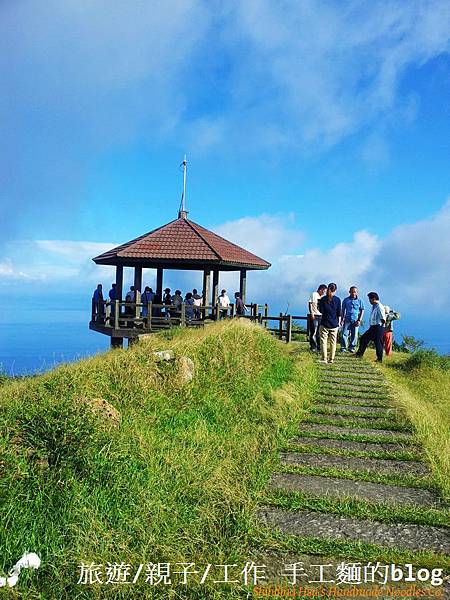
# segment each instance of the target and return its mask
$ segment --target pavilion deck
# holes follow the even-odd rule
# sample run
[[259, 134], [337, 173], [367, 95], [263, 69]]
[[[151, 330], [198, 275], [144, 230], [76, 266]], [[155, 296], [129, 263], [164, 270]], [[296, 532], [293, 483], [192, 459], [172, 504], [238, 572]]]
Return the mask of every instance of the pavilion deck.
[[[121, 345], [124, 337], [133, 340], [140, 336], [176, 327], [203, 327], [215, 321], [223, 319], [236, 317], [234, 303], [227, 308], [223, 308], [218, 305], [204, 305], [196, 308], [192, 317], [193, 308], [183, 303], [180, 307], [151, 303], [145, 305], [141, 303], [120, 301], [104, 301], [100, 308], [93, 303], [89, 329], [110, 336], [112, 345]], [[290, 343], [292, 336], [292, 324], [294, 319], [306, 320], [306, 317], [295, 317], [280, 313], [276, 316], [270, 316], [268, 305], [248, 304], [246, 314], [239, 318], [245, 318], [259, 323], [280, 338]], [[271, 327], [274, 321], [276, 326]]]

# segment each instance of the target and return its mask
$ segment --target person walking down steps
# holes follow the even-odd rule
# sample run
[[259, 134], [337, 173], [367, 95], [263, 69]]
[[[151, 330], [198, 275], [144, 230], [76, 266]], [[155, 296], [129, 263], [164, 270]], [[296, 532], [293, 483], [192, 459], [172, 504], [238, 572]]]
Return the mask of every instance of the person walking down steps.
[[[335, 358], [337, 337], [341, 312], [341, 299], [335, 295], [338, 286], [334, 283], [330, 283], [327, 288], [326, 295], [319, 299], [318, 306], [319, 310], [322, 316], [319, 330], [320, 334], [320, 342], [321, 360], [318, 362], [329, 363], [333, 363]], [[328, 338], [330, 341], [330, 356], [328, 359]]]

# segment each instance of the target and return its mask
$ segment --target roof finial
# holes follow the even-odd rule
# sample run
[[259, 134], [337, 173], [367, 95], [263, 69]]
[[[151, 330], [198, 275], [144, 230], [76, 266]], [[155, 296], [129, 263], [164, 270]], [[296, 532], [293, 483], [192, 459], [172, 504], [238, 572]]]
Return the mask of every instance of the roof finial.
[[178, 218], [188, 219], [187, 218], [188, 210], [187, 212], [185, 208], [186, 190], [186, 186], [187, 164], [187, 160], [186, 155], [185, 153], [184, 159], [180, 166], [184, 167], [183, 168], [183, 190], [181, 198], [180, 209], [178, 213]]

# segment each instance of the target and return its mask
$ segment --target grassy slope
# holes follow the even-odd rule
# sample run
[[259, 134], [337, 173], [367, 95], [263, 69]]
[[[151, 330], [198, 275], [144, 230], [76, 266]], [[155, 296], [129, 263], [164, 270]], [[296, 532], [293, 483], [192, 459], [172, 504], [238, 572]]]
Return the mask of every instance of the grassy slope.
[[398, 353], [395, 354], [384, 362], [382, 369], [394, 388], [396, 397], [404, 408], [408, 417], [415, 427], [419, 438], [424, 447], [436, 481], [446, 499], [450, 500], [450, 370], [442, 370], [436, 366], [418, 363], [416, 367], [410, 356]]
[[[56, 369], [46, 375], [5, 385], [0, 389], [2, 429], [7, 432], [2, 441], [3, 467], [0, 540], [2, 573], [26, 550], [35, 551], [43, 558], [43, 566], [34, 574], [25, 573], [12, 597], [35, 598], [130, 597], [129, 590], [117, 586], [77, 587], [80, 561], [101, 563], [125, 561], [134, 565], [150, 562], [245, 563], [253, 530], [252, 516], [257, 498], [277, 460], [277, 449], [294, 432], [312, 388], [314, 374], [307, 359], [299, 373], [285, 347], [258, 328], [245, 323], [225, 323], [200, 331], [181, 331], [170, 340], [156, 335], [128, 351], [117, 351]], [[155, 363], [153, 350], [165, 348], [190, 356], [196, 364], [196, 377], [191, 384], [182, 384], [177, 366]], [[104, 398], [121, 412], [121, 426], [116, 430], [89, 410], [81, 399]], [[133, 597], [167, 597], [167, 592], [137, 584], [133, 586]], [[216, 584], [208, 592], [189, 587], [189, 597], [223, 597]]]

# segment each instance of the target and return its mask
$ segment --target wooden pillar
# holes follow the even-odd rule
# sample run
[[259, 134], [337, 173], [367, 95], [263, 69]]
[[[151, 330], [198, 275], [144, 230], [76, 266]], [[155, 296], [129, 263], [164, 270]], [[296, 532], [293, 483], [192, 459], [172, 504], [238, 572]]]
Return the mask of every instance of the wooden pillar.
[[123, 266], [116, 265], [116, 299], [120, 302], [122, 301], [123, 295]]
[[286, 343], [290, 343], [292, 340], [292, 315], [287, 315], [286, 334]]
[[283, 313], [280, 312], [279, 315], [279, 339], [282, 340], [283, 336]]
[[113, 348], [118, 349], [123, 348], [123, 338], [113, 337], [111, 337], [111, 348]]
[[[114, 325], [115, 329], [119, 329], [119, 319], [121, 312], [121, 302], [123, 298], [123, 265], [116, 265], [116, 299], [115, 308]], [[123, 338], [119, 337], [111, 337], [111, 346], [115, 348], [123, 348]]]
[[136, 291], [142, 292], [142, 267], [135, 267], [134, 272], [134, 287]]
[[156, 293], [162, 302], [163, 286], [163, 268], [157, 268], [156, 290]]
[[135, 300], [135, 317], [138, 318], [140, 317], [141, 306], [137, 306], [141, 303], [142, 279], [142, 267], [138, 267], [136, 266], [134, 270], [134, 278]]
[[217, 270], [213, 270], [213, 274], [212, 293], [212, 301], [211, 303], [214, 307], [217, 303], [219, 294], [218, 290], [219, 282], [219, 271]]
[[[202, 302], [205, 307], [209, 304], [210, 284], [210, 277], [211, 273], [210, 270], [204, 270], [203, 275], [203, 297]], [[203, 314], [203, 318], [207, 318], [206, 317], [209, 313], [210, 312], [206, 309], [205, 309], [202, 314]]]
[[240, 292], [243, 303], [245, 304], [246, 300], [246, 289], [247, 273], [246, 269], [241, 269], [240, 272]]

